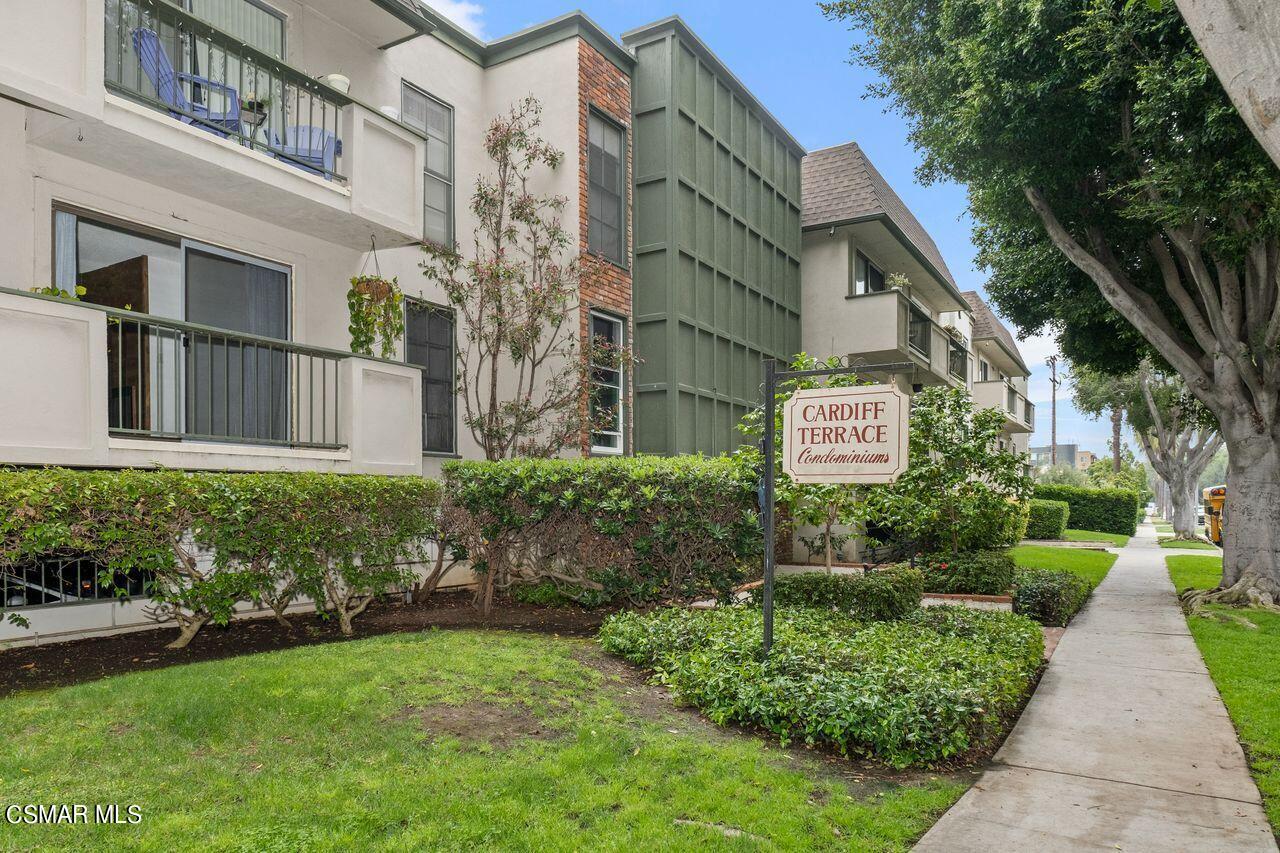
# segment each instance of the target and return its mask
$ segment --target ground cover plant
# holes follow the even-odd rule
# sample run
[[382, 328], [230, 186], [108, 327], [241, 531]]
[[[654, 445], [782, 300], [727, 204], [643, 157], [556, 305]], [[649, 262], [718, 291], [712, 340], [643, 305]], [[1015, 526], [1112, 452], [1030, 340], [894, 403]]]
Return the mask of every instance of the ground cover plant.
[[1006, 595], [1013, 581], [1016, 564], [1006, 550], [981, 550], [957, 553], [925, 556], [918, 561], [924, 574], [925, 591], [933, 593], [977, 595]]
[[[1202, 610], [1209, 618], [1189, 615], [1187, 623], [1212, 678], [1226, 706], [1246, 751], [1251, 771], [1262, 795], [1265, 809], [1273, 827], [1280, 826], [1280, 684], [1275, 675], [1280, 669], [1280, 614], [1253, 608], [1242, 609], [1206, 604]], [[1180, 591], [1188, 589], [1210, 590], [1218, 587], [1222, 579], [1222, 557], [1206, 555], [1172, 555], [1166, 558], [1173, 585]]]
[[607, 619], [600, 630], [601, 647], [653, 672], [679, 702], [697, 707], [715, 723], [756, 726], [788, 741], [826, 745], [849, 755], [868, 756], [897, 767], [957, 760], [991, 744], [1002, 729], [1001, 715], [1014, 710], [1028, 692], [1043, 657], [1043, 638], [1038, 624], [1018, 615], [945, 607], [917, 610], [901, 621], [862, 623], [826, 609], [794, 607], [777, 610], [773, 650], [767, 658], [762, 657], [762, 614], [754, 606], [733, 606], [697, 611], [673, 607], [648, 613], [624, 612]]
[[576, 459], [518, 459], [478, 462], [451, 462], [446, 465], [444, 523], [451, 541], [470, 556], [481, 580], [476, 596], [487, 613], [496, 594], [517, 585], [552, 584], [562, 596], [591, 606], [613, 601], [637, 604], [666, 598], [713, 594], [725, 598], [756, 563], [760, 543], [755, 471], [738, 458], [685, 456]]
[[1014, 577], [1013, 612], [1029, 617], [1045, 626], [1064, 627], [1084, 605], [1093, 589], [1093, 585], [1083, 578], [1068, 571], [1037, 569], [1018, 569]]
[[[833, 610], [855, 619], [867, 621], [884, 621], [902, 618], [919, 607], [924, 587], [924, 577], [918, 569], [905, 565], [855, 574], [828, 574], [824, 572], [805, 572], [778, 576], [774, 583], [774, 604], [781, 607], [794, 606]], [[757, 587], [752, 592], [753, 600], [758, 606], [763, 600], [763, 588]]]
[[881, 774], [724, 730], [682, 711], [589, 641], [500, 632], [434, 631], [390, 635], [130, 674], [65, 688], [14, 695], [0, 701], [0, 800], [7, 803], [126, 801], [142, 806], [139, 826], [5, 826], [5, 849], [176, 849], [263, 850], [591, 849], [606, 841], [619, 849], [814, 849], [905, 850], [965, 791], [970, 777], [944, 774]]
[[1063, 539], [1067, 541], [1106, 542], [1118, 547], [1123, 547], [1128, 544], [1130, 536], [1122, 534], [1109, 533], [1098, 531], [1068, 528], [1064, 532]]

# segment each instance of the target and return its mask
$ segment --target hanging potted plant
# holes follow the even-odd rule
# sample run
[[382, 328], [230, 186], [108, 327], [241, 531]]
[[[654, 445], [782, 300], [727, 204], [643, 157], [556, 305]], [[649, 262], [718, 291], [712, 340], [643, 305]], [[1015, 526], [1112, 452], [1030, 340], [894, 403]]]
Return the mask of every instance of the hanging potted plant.
[[375, 340], [379, 345], [379, 353], [382, 358], [394, 358], [398, 344], [404, 334], [403, 297], [396, 278], [386, 279], [376, 272], [372, 275], [358, 275], [350, 279], [351, 287], [347, 294], [350, 318], [351, 351], [356, 354], [373, 355]]

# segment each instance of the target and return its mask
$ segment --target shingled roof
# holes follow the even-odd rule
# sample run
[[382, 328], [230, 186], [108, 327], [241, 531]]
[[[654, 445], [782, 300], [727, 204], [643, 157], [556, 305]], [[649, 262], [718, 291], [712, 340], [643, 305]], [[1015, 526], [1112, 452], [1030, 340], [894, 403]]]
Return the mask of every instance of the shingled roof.
[[969, 306], [972, 316], [973, 340], [988, 339], [995, 339], [1026, 369], [1015, 338], [976, 291], [966, 291], [961, 294]]
[[955, 292], [956, 284], [935, 242], [854, 141], [842, 145], [811, 152], [802, 159], [802, 228], [806, 229], [880, 217], [888, 221], [914, 248], [924, 263], [931, 267], [936, 275]]

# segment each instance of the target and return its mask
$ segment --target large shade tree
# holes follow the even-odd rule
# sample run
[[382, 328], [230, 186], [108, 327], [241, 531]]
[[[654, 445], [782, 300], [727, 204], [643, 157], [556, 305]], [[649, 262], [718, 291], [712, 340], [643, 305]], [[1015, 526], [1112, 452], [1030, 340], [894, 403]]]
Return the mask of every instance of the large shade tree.
[[923, 152], [922, 179], [953, 179], [968, 185], [982, 262], [993, 271], [988, 290], [1001, 310], [1025, 331], [1053, 327], [1072, 360], [1114, 372], [1132, 369], [1150, 353], [1172, 368], [1218, 421], [1230, 457], [1223, 585], [1236, 587], [1221, 599], [1280, 595], [1280, 305], [1277, 300], [1280, 255], [1280, 175], [1233, 107], [1175, 8], [1112, 0], [841, 0], [823, 5], [828, 14], [851, 23], [863, 36], [854, 57], [879, 72], [884, 83], [875, 89], [909, 120], [912, 140]]
[[1077, 367], [1073, 372], [1076, 409], [1096, 417], [1120, 412], [1132, 429], [1150, 465], [1169, 489], [1175, 539], [1195, 539], [1200, 476], [1223, 444], [1211, 415], [1189, 394], [1176, 374], [1158, 370], [1147, 360], [1137, 370], [1122, 376], [1111, 376], [1086, 367]]
[[[1274, 161], [1280, 166], [1280, 4], [1272, 0], [1177, 0], [1177, 5], [1198, 43], [1249, 127]], [[1146, 0], [1156, 5], [1161, 0]]]

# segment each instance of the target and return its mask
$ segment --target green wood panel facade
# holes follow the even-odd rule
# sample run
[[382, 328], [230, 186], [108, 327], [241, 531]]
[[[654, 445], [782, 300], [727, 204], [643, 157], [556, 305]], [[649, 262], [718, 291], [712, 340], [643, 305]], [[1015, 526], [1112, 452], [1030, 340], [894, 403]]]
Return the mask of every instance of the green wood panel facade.
[[761, 362], [766, 355], [788, 360], [800, 346], [800, 148], [684, 26], [676, 21], [624, 39], [637, 53], [633, 82], [635, 267], [633, 273], [633, 320], [635, 327], [635, 443], [637, 452], [665, 454], [730, 452], [742, 442], [736, 425], [748, 410], [759, 403]]

